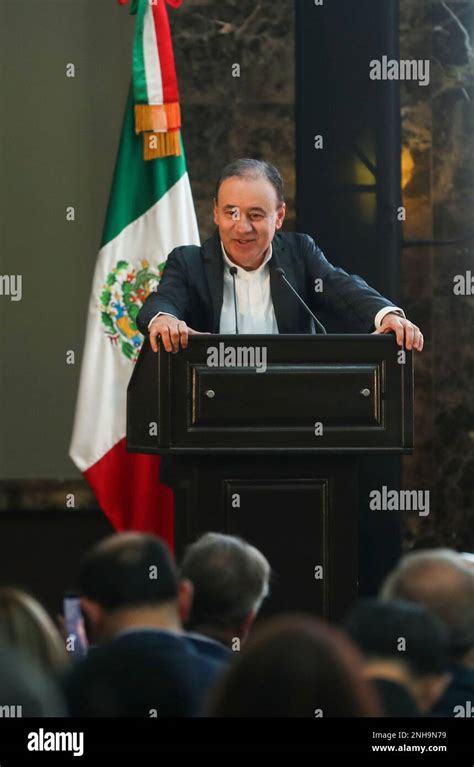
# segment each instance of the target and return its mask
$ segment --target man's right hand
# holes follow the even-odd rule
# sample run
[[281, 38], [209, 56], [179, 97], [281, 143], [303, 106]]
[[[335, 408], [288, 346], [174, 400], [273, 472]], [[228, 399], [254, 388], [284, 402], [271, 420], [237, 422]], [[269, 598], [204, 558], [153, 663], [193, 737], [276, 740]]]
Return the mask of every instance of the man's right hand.
[[154, 352], [158, 352], [158, 337], [160, 337], [164, 347], [167, 352], [177, 353], [180, 348], [185, 349], [188, 344], [188, 335], [203, 335], [209, 333], [202, 333], [189, 328], [186, 323], [171, 316], [163, 314], [155, 319], [150, 326], [149, 333], [150, 343]]

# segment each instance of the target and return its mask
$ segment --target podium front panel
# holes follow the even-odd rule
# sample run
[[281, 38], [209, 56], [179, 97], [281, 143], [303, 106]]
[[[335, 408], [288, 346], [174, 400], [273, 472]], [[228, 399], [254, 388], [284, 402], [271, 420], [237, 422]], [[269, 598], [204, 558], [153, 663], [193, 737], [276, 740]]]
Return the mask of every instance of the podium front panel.
[[325, 336], [289, 335], [242, 336], [207, 335], [190, 337], [188, 349], [170, 355], [161, 348], [155, 355], [145, 342], [129, 386], [127, 444], [130, 451], [169, 454], [242, 452], [266, 454], [270, 453], [411, 452], [413, 448], [413, 377], [412, 354], [399, 349], [392, 335], [329, 335]]

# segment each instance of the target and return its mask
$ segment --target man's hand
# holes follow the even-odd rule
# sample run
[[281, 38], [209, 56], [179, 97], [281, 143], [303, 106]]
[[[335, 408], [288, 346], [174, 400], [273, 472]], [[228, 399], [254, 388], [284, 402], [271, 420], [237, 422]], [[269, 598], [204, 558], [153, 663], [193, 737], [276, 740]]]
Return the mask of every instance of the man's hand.
[[389, 313], [383, 319], [380, 328], [373, 333], [376, 334], [384, 334], [391, 331], [395, 332], [398, 345], [403, 346], [408, 350], [416, 349], [421, 353], [424, 343], [424, 338], [419, 328], [411, 322], [397, 314]]
[[150, 327], [149, 332], [150, 343], [154, 352], [158, 352], [158, 337], [160, 337], [164, 347], [167, 352], [177, 353], [180, 348], [185, 349], [188, 344], [188, 335], [201, 335], [209, 333], [201, 333], [192, 329], [183, 321], [175, 318], [169, 315], [161, 315], [154, 320]]

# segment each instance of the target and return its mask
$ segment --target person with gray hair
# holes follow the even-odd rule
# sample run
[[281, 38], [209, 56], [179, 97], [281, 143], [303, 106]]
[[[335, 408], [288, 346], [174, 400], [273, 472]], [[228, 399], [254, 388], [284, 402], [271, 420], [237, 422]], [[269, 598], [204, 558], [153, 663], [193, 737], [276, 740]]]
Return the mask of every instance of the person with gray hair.
[[[418, 327], [405, 318], [404, 311], [372, 288], [362, 279], [330, 264], [312, 238], [305, 234], [281, 231], [286, 213], [283, 179], [278, 169], [269, 162], [253, 158], [239, 158], [229, 163], [219, 174], [213, 204], [214, 233], [202, 246], [186, 245], [175, 248], [169, 255], [157, 291], [151, 293], [137, 315], [138, 329], [148, 335], [153, 352], [158, 350], [158, 338], [168, 352], [176, 352], [187, 347], [189, 336], [204, 333], [314, 333], [323, 329], [295, 299], [291, 289], [280, 285], [279, 269], [286, 271], [292, 287], [300, 292], [316, 318], [319, 311], [328, 310], [346, 321], [354, 333], [395, 332], [398, 345], [422, 351], [423, 337]], [[316, 280], [324, 281], [324, 290], [319, 293], [315, 291]], [[247, 295], [259, 296], [258, 306], [253, 306]]]
[[184, 625], [190, 636], [199, 646], [200, 650], [212, 656], [229, 657], [229, 650], [238, 650], [247, 637], [263, 601], [269, 592], [270, 565], [262, 553], [256, 548], [240, 538], [213, 532], [209, 532], [189, 546], [181, 563], [180, 576], [183, 581], [190, 581], [194, 591], [192, 605]]
[[[398, 345], [422, 351], [423, 336], [419, 328], [406, 318], [403, 310], [370, 286], [361, 278], [331, 264], [311, 237], [306, 234], [282, 230], [286, 212], [283, 177], [272, 163], [252, 158], [240, 158], [229, 163], [219, 174], [213, 204], [214, 233], [201, 245], [180, 245], [169, 254], [157, 290], [150, 293], [138, 313], [136, 321], [139, 331], [147, 337], [154, 353], [160, 346], [171, 354], [187, 348], [189, 337], [205, 334], [313, 334], [327, 331], [317, 317], [320, 312], [345, 327], [344, 332], [386, 334], [394, 331]], [[173, 456], [162, 456], [160, 463], [160, 481], [173, 489], [179, 480], [179, 472]]]
[[387, 577], [380, 590], [380, 596], [382, 600], [403, 599], [424, 605], [441, 619], [448, 631], [448, 649], [450, 657], [450, 671], [452, 675], [452, 681], [432, 711], [433, 716], [472, 716], [472, 706], [474, 702], [474, 571], [463, 559], [459, 553], [449, 549], [432, 549], [413, 552], [403, 557], [397, 566]]

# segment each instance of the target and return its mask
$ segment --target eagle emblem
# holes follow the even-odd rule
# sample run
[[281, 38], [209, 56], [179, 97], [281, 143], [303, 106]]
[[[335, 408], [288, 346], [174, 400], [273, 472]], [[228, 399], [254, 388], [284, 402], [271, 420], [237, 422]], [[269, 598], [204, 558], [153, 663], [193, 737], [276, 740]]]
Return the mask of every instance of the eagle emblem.
[[143, 337], [137, 327], [136, 319], [140, 309], [150, 292], [154, 291], [160, 282], [165, 262], [160, 263], [154, 271], [147, 260], [141, 260], [141, 268], [130, 264], [124, 260], [120, 260], [108, 275], [100, 296], [100, 309], [103, 328], [106, 335], [114, 346], [118, 346], [127, 359], [136, 361], [143, 341]]

